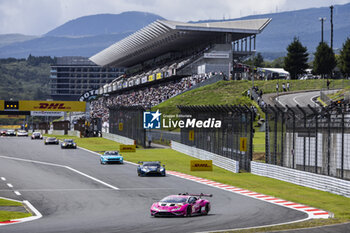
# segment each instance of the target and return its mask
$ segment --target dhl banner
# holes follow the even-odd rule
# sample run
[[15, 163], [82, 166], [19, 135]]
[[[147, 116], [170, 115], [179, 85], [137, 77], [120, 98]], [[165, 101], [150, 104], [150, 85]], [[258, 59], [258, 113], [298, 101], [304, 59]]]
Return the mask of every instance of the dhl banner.
[[0, 111], [3, 111], [4, 109], [4, 100], [0, 100]]
[[25, 101], [19, 101], [18, 108], [19, 111], [49, 111], [68, 112], [85, 112], [86, 104], [85, 102], [75, 101], [29, 101], [23, 100]]
[[24, 115], [0, 115], [0, 119], [24, 119], [27, 117]]
[[190, 162], [191, 168], [190, 166], [192, 172], [193, 171], [211, 171], [213, 170], [212, 161], [213, 160], [191, 160]]
[[21, 129], [21, 125], [0, 125], [0, 128], [3, 129]]
[[136, 146], [134, 145], [120, 145], [120, 152], [136, 152]]

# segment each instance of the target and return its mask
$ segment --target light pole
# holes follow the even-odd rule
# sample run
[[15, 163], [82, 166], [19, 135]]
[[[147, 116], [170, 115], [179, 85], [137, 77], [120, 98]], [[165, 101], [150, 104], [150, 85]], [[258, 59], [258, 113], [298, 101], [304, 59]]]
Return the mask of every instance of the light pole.
[[331, 14], [331, 20], [330, 18], [331, 26], [331, 48], [333, 51], [333, 10], [334, 6], [332, 5], [330, 6]]
[[322, 44], [324, 40], [323, 37], [324, 39], [323, 34], [324, 36], [323, 30], [324, 26], [323, 28], [324, 22], [326, 19], [325, 17], [320, 17], [319, 19], [321, 22], [321, 42]]

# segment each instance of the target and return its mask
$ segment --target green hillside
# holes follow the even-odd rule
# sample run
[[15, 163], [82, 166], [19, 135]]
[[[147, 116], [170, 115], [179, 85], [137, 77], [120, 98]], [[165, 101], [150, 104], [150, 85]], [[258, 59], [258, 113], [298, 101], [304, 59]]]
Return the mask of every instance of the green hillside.
[[30, 100], [37, 99], [37, 100], [49, 98], [48, 84], [49, 80], [50, 70], [50, 64], [53, 60], [49, 57], [33, 57], [31, 56], [27, 59], [0, 59], [0, 99], [5, 100], [10, 100], [11, 98], [14, 100]]
[[[231, 105], [242, 104], [250, 105], [255, 104], [246, 95], [246, 91], [253, 86], [251, 81], [242, 80], [238, 81], [222, 81], [186, 92], [168, 100], [154, 107], [154, 109], [163, 109], [171, 112], [175, 111], [177, 105], [223, 105], [227, 104]], [[319, 90], [326, 87], [326, 80], [316, 79], [314, 80], [290, 80], [290, 91], [311, 90]], [[288, 82], [285, 80], [271, 80], [267, 81], [254, 81], [254, 85], [260, 88], [264, 94], [276, 92], [276, 83], [279, 83], [280, 89], [283, 82]], [[331, 80], [330, 88], [342, 88], [350, 85], [350, 80], [345, 80], [339, 79], [337, 80]]]

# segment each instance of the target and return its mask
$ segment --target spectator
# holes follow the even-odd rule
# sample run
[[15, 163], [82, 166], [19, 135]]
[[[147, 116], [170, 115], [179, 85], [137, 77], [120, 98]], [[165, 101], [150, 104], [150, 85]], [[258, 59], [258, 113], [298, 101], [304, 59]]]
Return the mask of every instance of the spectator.
[[279, 90], [279, 83], [276, 83], [276, 92], [280, 91]]
[[282, 86], [283, 92], [286, 92], [286, 88], [285, 83], [282, 83]]
[[148, 134], [148, 147], [151, 148], [152, 139], [152, 135], [150, 131]]
[[290, 91], [290, 84], [291, 83], [287, 82], [287, 91]]
[[170, 81], [166, 83], [143, 88], [138, 90], [132, 90], [121, 94], [116, 96], [102, 97], [96, 100], [91, 102], [90, 109], [90, 114], [92, 118], [102, 118], [102, 122], [109, 122], [109, 107], [116, 106], [141, 106], [147, 109], [156, 105], [185, 91], [191, 87], [196, 85], [211, 77], [211, 76], [206, 74], [204, 75], [196, 75], [185, 77], [180, 80], [176, 81]]

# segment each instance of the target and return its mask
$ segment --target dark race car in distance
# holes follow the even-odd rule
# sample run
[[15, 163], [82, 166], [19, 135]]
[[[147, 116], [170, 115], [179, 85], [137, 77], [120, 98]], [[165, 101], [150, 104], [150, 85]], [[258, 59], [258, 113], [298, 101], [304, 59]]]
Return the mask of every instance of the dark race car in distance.
[[58, 145], [59, 143], [58, 139], [54, 137], [47, 137], [44, 142], [46, 144], [44, 145], [53, 144]]
[[137, 170], [138, 176], [140, 176], [155, 175], [166, 176], [166, 172], [165, 165], [161, 165], [161, 162], [159, 161], [142, 161], [137, 163], [139, 163]]
[[64, 139], [64, 140], [61, 144], [61, 149], [65, 149], [70, 148], [75, 149], [77, 148], [77, 144], [75, 143], [73, 139]]
[[43, 139], [43, 137], [41, 133], [39, 132], [33, 132], [31, 136], [31, 139]]

